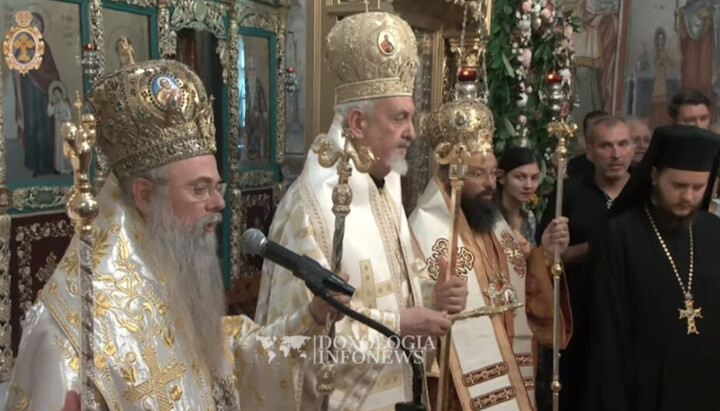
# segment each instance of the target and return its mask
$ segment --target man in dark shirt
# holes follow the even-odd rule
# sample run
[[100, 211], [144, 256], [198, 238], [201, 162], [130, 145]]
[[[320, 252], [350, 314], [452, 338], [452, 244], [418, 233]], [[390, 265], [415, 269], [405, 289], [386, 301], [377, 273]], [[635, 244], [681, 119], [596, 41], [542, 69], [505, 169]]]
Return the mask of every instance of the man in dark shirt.
[[[587, 309], [586, 305], [587, 285], [582, 276], [583, 264], [589, 248], [587, 243], [605, 221], [605, 214], [630, 177], [629, 170], [634, 150], [629, 128], [620, 117], [606, 115], [591, 121], [586, 134], [587, 157], [594, 167], [593, 174], [572, 176], [566, 181], [563, 198], [563, 215], [569, 219], [570, 245], [562, 255], [569, 290], [574, 328], [572, 339], [562, 354], [560, 370], [560, 379], [562, 386], [560, 398], [560, 409], [570, 411], [580, 410], [579, 404], [583, 383], [587, 373], [587, 355], [589, 342], [587, 336]], [[546, 410], [551, 399], [549, 385], [552, 369], [551, 350], [541, 350], [543, 370], [538, 375], [538, 410], [542, 411]], [[554, 192], [550, 198], [537, 232], [541, 232], [555, 216], [556, 197]]]
[[672, 120], [674, 125], [685, 125], [694, 126], [705, 129], [709, 129], [711, 122], [711, 100], [705, 95], [698, 91], [690, 89], [684, 89], [675, 94], [668, 107], [668, 113]]
[[[573, 157], [568, 161], [567, 168], [567, 172], [568, 176], [591, 175], [593, 174], [594, 170], [592, 162], [588, 159], [586, 153], [582, 153]], [[583, 137], [587, 139], [590, 123], [597, 119], [609, 115], [605, 111], [599, 110], [595, 110], [587, 113], [583, 120]]]

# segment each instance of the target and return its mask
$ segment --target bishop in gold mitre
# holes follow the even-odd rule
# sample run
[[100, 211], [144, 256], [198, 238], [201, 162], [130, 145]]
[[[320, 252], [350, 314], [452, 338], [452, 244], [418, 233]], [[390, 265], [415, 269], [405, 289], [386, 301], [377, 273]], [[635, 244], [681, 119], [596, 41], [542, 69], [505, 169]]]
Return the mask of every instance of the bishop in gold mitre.
[[[532, 410], [534, 402], [534, 346], [537, 342], [552, 347], [553, 293], [550, 269], [554, 247], [567, 248], [569, 237], [566, 219], [559, 220], [550, 225], [542, 245], [533, 249], [522, 247], [524, 239], [512, 229], [499, 211], [493, 197], [496, 189], [497, 162], [492, 147], [494, 124], [492, 112], [474, 96], [472, 84], [465, 84], [465, 97], [445, 104], [424, 119], [424, 130], [433, 148], [446, 142], [449, 146], [464, 144], [471, 155], [467, 164], [467, 172], [460, 201], [462, 210], [457, 214], [458, 242], [458, 259], [456, 274], [467, 279], [468, 290], [467, 312], [488, 306], [524, 304], [521, 308], [498, 315], [467, 318], [456, 321], [452, 327], [452, 342], [449, 366], [455, 393], [451, 397], [451, 410]], [[447, 250], [450, 230], [450, 182], [448, 165], [436, 166], [435, 177], [430, 181], [409, 220], [414, 237], [431, 266], [435, 266], [437, 258]], [[563, 283], [563, 305], [562, 342], [566, 344], [570, 336], [569, 300]]]
[[[108, 410], [299, 410], [293, 378], [302, 349], [286, 354], [277, 350], [278, 339], [289, 335], [310, 336], [320, 331], [330, 307], [315, 299], [262, 328], [244, 316], [225, 317], [224, 293], [215, 230], [224, 207], [225, 184], [220, 179], [215, 158], [216, 140], [212, 106], [198, 77], [186, 65], [170, 60], [157, 60], [128, 65], [98, 78], [89, 96], [97, 118], [97, 143], [109, 160], [112, 172], [98, 196], [99, 215], [94, 224], [93, 278], [94, 296], [95, 386]], [[6, 410], [60, 410], [68, 392], [80, 390], [78, 353], [80, 336], [79, 307], [78, 240], [76, 236], [24, 321], [22, 338], [12, 377]], [[170, 90], [175, 98], [162, 99], [160, 92]]]
[[[463, 280], [451, 281], [438, 287], [429, 279], [423, 257], [414, 250], [401, 197], [400, 177], [407, 169], [405, 155], [410, 144], [415, 141], [413, 91], [418, 62], [415, 36], [408, 24], [397, 16], [381, 12], [369, 12], [346, 17], [332, 28], [326, 40], [326, 64], [340, 77], [335, 92], [336, 102], [334, 119], [328, 133], [317, 137], [314, 146], [326, 141], [338, 152], [348, 143], [351, 150], [370, 149], [376, 158], [368, 173], [359, 173], [354, 162], [349, 184], [352, 191], [352, 201], [345, 225], [341, 270], [349, 275], [349, 281], [357, 290], [351, 304], [354, 309], [392, 329], [421, 348], [425, 337], [442, 335], [449, 329], [450, 321], [442, 311], [457, 312], [463, 309], [467, 292]], [[397, 345], [377, 332], [347, 317], [336, 324], [337, 347], [335, 389], [329, 397], [329, 410], [368, 410], [393, 409], [395, 403], [411, 401], [411, 367], [393, 347]], [[332, 197], [338, 178], [335, 167], [326, 168], [319, 164], [318, 154], [310, 150], [301, 174], [280, 202], [270, 229], [270, 238], [300, 254], [306, 254], [328, 268], [333, 256], [332, 249], [335, 220]], [[303, 282], [295, 279], [281, 266], [265, 261], [256, 321], [267, 323], [289, 314], [308, 303], [310, 295]], [[316, 374], [325, 346], [316, 348], [315, 355], [308, 359], [303, 375], [303, 409], [315, 410], [321, 402], [321, 396], [316, 389]]]

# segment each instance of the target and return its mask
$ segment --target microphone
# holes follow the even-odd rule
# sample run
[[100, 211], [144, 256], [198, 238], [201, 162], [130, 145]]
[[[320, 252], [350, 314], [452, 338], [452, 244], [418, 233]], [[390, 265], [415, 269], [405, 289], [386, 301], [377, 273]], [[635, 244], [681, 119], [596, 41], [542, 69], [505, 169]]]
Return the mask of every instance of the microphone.
[[252, 228], [245, 231], [242, 235], [242, 245], [245, 253], [255, 254], [267, 259], [291, 271], [296, 276], [306, 282], [318, 282], [326, 289], [349, 296], [354, 294], [355, 288], [330, 271], [325, 268], [316, 261], [305, 255], [302, 256], [272, 241], [268, 240], [260, 230]]
[[329, 290], [352, 296], [355, 291], [353, 287], [322, 266], [316, 261], [305, 255], [301, 256], [278, 244], [267, 239], [261, 231], [256, 229], [247, 229], [242, 236], [243, 252], [259, 255], [276, 263], [290, 270], [294, 275], [303, 280], [312, 293], [320, 297], [341, 313], [380, 332], [387, 337], [400, 341], [399, 347], [409, 361], [412, 368], [413, 376], [412, 380], [413, 402], [396, 403], [395, 411], [425, 411], [426, 407], [422, 404], [423, 376], [422, 366], [418, 356], [412, 354], [412, 348], [395, 332], [383, 324], [353, 310], [339, 303], [328, 291]]

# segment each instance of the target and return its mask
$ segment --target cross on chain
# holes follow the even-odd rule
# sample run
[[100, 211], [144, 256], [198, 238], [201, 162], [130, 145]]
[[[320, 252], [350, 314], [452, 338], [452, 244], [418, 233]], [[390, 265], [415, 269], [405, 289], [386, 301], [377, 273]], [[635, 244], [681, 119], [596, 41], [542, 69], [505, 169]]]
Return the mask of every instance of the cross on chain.
[[701, 308], [694, 309], [694, 300], [690, 299], [685, 299], [685, 309], [678, 309], [679, 313], [679, 319], [687, 319], [687, 334], [699, 334], [695, 322], [695, 318], [703, 318], [701, 312]]

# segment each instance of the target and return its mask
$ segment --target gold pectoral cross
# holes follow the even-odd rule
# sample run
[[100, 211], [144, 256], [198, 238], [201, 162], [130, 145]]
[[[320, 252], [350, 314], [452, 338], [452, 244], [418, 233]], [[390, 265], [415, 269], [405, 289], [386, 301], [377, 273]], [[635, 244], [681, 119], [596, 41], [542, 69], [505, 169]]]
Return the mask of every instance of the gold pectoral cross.
[[685, 309], [679, 309], [679, 319], [685, 318], [687, 321], [687, 334], [699, 334], [695, 322], [695, 318], [703, 318], [701, 313], [701, 309], [699, 306], [696, 310], [694, 307], [694, 299], [685, 299]]

